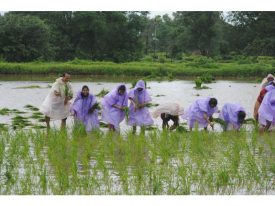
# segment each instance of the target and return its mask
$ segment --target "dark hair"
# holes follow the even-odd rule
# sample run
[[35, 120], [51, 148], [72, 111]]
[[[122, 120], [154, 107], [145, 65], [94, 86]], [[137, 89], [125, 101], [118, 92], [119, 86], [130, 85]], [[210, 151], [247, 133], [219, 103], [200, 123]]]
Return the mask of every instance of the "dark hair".
[[210, 98], [209, 102], [209, 106], [210, 105], [218, 106], [217, 105], [218, 102], [216, 98]]
[[85, 84], [82, 88], [82, 92], [85, 88], [89, 90], [89, 87], [86, 85]]
[[122, 90], [125, 91], [126, 89], [125, 85], [120, 85], [122, 86], [119, 86], [118, 90]]
[[247, 114], [243, 111], [239, 111], [238, 114], [238, 120], [242, 120], [243, 121], [245, 119], [246, 115]]

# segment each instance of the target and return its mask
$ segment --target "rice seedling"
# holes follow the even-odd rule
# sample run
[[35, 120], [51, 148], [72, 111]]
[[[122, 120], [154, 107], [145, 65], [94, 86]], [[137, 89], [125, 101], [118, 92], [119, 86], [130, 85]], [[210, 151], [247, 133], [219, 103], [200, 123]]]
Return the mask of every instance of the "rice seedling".
[[145, 106], [149, 108], [154, 107], [156, 107], [160, 105], [157, 103], [146, 103]]
[[37, 85], [31, 85], [27, 86], [16, 87], [13, 89], [34, 89], [41, 88], [41, 86]]
[[28, 118], [21, 116], [18, 115], [18, 116], [13, 117], [12, 120], [12, 126], [14, 129], [23, 128], [29, 126], [31, 126], [32, 125], [30, 121], [29, 122]]
[[123, 110], [125, 114], [125, 117], [127, 123], [129, 119], [129, 107], [124, 107]]
[[275, 155], [274, 143], [268, 134], [260, 138], [257, 132], [236, 132], [232, 131], [221, 133], [198, 131], [189, 132], [152, 130], [138, 135], [128, 132], [122, 135], [115, 133], [105, 133], [98, 131], [87, 135], [83, 125], [76, 125], [71, 132], [59, 131], [53, 129], [46, 134], [43, 130], [17, 130], [13, 132], [5, 131], [0, 132], [0, 175], [3, 179], [0, 190], [0, 194], [148, 194], [249, 194], [274, 194], [274, 183], [275, 164], [274, 159]]
[[161, 97], [166, 95], [158, 94], [154, 97]]
[[11, 110], [7, 108], [3, 108], [1, 109], [0, 110], [0, 115], [9, 115], [11, 112]]
[[107, 93], [108, 95], [109, 91], [104, 89], [104, 88], [97, 94], [95, 95], [98, 97], [104, 97]]
[[7, 131], [8, 129], [8, 125], [6, 124], [0, 123], [0, 134], [2, 130], [3, 131]]
[[11, 109], [11, 111], [10, 109], [11, 113], [16, 114], [24, 114], [28, 112], [17, 110], [19, 109]]
[[202, 85], [203, 81], [202, 82], [201, 78], [197, 78], [195, 81], [195, 85], [194, 89], [198, 90], [205, 89], [209, 89], [211, 88], [204, 85]]
[[36, 111], [40, 111], [38, 110], [40, 109], [32, 105], [27, 104], [27, 105], [24, 106], [25, 109], [35, 112], [35, 114], [43, 115], [42, 114], [42, 113]]

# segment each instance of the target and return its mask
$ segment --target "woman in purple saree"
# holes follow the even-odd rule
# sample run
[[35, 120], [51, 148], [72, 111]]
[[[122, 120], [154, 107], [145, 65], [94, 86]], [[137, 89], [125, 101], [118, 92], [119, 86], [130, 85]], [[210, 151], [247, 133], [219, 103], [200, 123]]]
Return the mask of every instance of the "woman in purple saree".
[[187, 120], [188, 122], [189, 128], [191, 132], [192, 130], [192, 129], [195, 125], [197, 122], [199, 127], [203, 127], [206, 131], [207, 129], [208, 124], [209, 125], [213, 128], [214, 125], [212, 121], [212, 115], [216, 112], [218, 111], [217, 104], [217, 99], [208, 97], [207, 98], [197, 99], [189, 108], [186, 113], [185, 113], [181, 116], [182, 118]]
[[89, 93], [89, 90], [88, 86], [84, 85], [81, 91], [77, 93], [76, 99], [75, 100], [71, 108], [71, 113], [73, 113], [76, 120], [83, 123], [85, 126], [86, 131], [89, 132], [93, 130], [94, 129], [99, 129], [98, 112], [95, 105], [97, 105], [96, 98], [95, 96]]
[[233, 126], [233, 129], [238, 130], [239, 130], [245, 119], [246, 115], [245, 111], [243, 107], [237, 104], [226, 103], [222, 108], [219, 118], [225, 121], [224, 131], [228, 130], [229, 126]]
[[119, 125], [123, 120], [125, 117], [125, 109], [128, 105], [128, 98], [126, 90], [126, 86], [124, 84], [120, 84], [114, 89], [106, 95], [104, 97], [102, 103], [102, 120], [108, 123], [109, 125], [109, 130], [112, 131], [119, 131]]
[[261, 127], [261, 132], [266, 131], [268, 131], [272, 124], [274, 125], [275, 123], [275, 89], [268, 91], [265, 96], [259, 109], [259, 123], [261, 124], [262, 128]]
[[133, 132], [137, 131], [136, 130], [136, 126], [139, 126], [143, 128], [144, 126], [148, 126], [153, 124], [153, 119], [152, 119], [148, 109], [146, 106], [146, 104], [152, 101], [152, 100], [146, 89], [144, 80], [139, 80], [136, 84], [134, 88], [130, 91], [128, 96], [131, 102], [130, 104], [128, 125], [133, 126]]

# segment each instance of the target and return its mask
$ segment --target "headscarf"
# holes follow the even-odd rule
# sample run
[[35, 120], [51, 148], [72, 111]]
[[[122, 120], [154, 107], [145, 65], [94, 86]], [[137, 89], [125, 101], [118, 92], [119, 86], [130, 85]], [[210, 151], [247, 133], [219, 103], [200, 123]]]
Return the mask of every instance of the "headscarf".
[[[126, 84], [119, 84], [119, 85], [107, 94], [104, 96], [104, 100], [107, 104], [111, 106], [117, 104], [119, 104], [121, 106], [127, 106], [127, 100], [128, 102], [127, 93], [127, 89], [125, 85]], [[125, 93], [122, 95], [120, 95], [118, 91], [121, 86], [125, 86]]]
[[[145, 83], [143, 80], [140, 80], [136, 83], [135, 87], [131, 90], [130, 90], [129, 94], [129, 98], [135, 99], [134, 100], [134, 101], [142, 104], [145, 103], [152, 101], [152, 100], [146, 88]], [[142, 88], [142, 91], [138, 91], [138, 88]]]

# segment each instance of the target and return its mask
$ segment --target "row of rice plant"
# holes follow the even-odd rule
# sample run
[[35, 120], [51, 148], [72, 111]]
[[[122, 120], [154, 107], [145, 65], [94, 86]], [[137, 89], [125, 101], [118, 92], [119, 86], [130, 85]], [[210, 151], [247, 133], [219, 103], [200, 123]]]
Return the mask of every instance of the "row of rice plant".
[[256, 132], [230, 132], [220, 133], [196, 131], [187, 133], [185, 132], [149, 131], [145, 134], [135, 135], [130, 132], [126, 134], [96, 132], [86, 135], [82, 126], [77, 126], [70, 132], [54, 130], [47, 132], [40, 130], [32, 130], [0, 131], [0, 194], [130, 194], [143, 195], [174, 194], [178, 195], [197, 194], [275, 194], [275, 141], [271, 134], [260, 135]]

